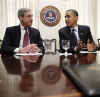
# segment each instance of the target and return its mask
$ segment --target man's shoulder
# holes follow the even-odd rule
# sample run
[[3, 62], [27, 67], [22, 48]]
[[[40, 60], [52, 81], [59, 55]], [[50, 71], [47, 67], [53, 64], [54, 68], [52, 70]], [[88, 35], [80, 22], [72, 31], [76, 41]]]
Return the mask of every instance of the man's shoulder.
[[91, 28], [87, 25], [78, 25], [80, 28], [85, 29], [89, 29]]
[[30, 31], [39, 32], [39, 30], [38, 29], [33, 27], [30, 27], [28, 28], [32, 30]]
[[16, 26], [12, 26], [5, 28], [8, 30], [15, 30], [20, 28], [20, 26], [18, 25]]
[[69, 27], [65, 26], [61, 28], [60, 27], [59, 32], [62, 32], [69, 29]]

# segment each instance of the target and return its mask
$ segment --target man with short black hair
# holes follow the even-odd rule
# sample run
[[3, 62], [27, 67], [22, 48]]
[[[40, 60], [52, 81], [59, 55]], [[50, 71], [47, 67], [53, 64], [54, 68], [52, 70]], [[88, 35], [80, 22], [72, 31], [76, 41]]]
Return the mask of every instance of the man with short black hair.
[[59, 36], [60, 48], [61, 52], [65, 52], [65, 51], [62, 47], [62, 40], [70, 40], [71, 44], [71, 47], [72, 49], [77, 51], [78, 50], [84, 49], [83, 48], [85, 44], [85, 47], [87, 47], [88, 51], [94, 51], [95, 47], [95, 45], [92, 37], [91, 32], [89, 27], [84, 25], [79, 25], [77, 24], [78, 18], [78, 13], [77, 11], [73, 9], [68, 9], [70, 10], [67, 10], [65, 14], [65, 18], [66, 26], [60, 29], [59, 32]]

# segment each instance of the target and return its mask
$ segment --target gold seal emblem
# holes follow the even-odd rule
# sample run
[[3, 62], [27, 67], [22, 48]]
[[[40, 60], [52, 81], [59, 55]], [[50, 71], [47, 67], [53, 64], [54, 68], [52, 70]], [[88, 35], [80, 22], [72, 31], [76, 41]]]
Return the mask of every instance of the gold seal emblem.
[[59, 11], [56, 7], [52, 6], [47, 6], [41, 10], [40, 14], [40, 18], [43, 24], [47, 25], [48, 26], [54, 26], [58, 24], [60, 20], [61, 16], [60, 12]]

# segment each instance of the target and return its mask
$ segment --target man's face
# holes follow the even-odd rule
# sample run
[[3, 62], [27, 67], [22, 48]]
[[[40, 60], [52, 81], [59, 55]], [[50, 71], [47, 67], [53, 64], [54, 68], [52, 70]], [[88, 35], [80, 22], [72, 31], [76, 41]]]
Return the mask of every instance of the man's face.
[[67, 11], [65, 15], [65, 21], [67, 25], [67, 26], [72, 27], [72, 28], [76, 26], [78, 18], [78, 16], [75, 16], [73, 12], [71, 11]]
[[26, 27], [28, 27], [32, 25], [33, 18], [32, 20], [33, 16], [31, 11], [27, 11], [26, 13], [25, 11], [23, 18], [21, 15], [19, 18], [21, 22], [22, 25]]

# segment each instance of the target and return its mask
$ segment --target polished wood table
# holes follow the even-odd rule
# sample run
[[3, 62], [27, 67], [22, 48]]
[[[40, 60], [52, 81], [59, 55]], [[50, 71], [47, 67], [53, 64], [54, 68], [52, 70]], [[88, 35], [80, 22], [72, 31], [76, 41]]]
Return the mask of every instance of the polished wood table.
[[[63, 73], [61, 65], [62, 65], [62, 61], [64, 58], [64, 56], [55, 55], [51, 54], [46, 54], [48, 55], [40, 56], [16, 56], [0, 55], [0, 97], [83, 97], [83, 95], [81, 91], [75, 86], [68, 76]], [[77, 59], [80, 59], [81, 64], [85, 62], [86, 64], [94, 62], [95, 56], [93, 55], [88, 55], [87, 57], [83, 55], [72, 55], [74, 56], [70, 56], [66, 57], [70, 60], [70, 64], [75, 64], [77, 61]]]

